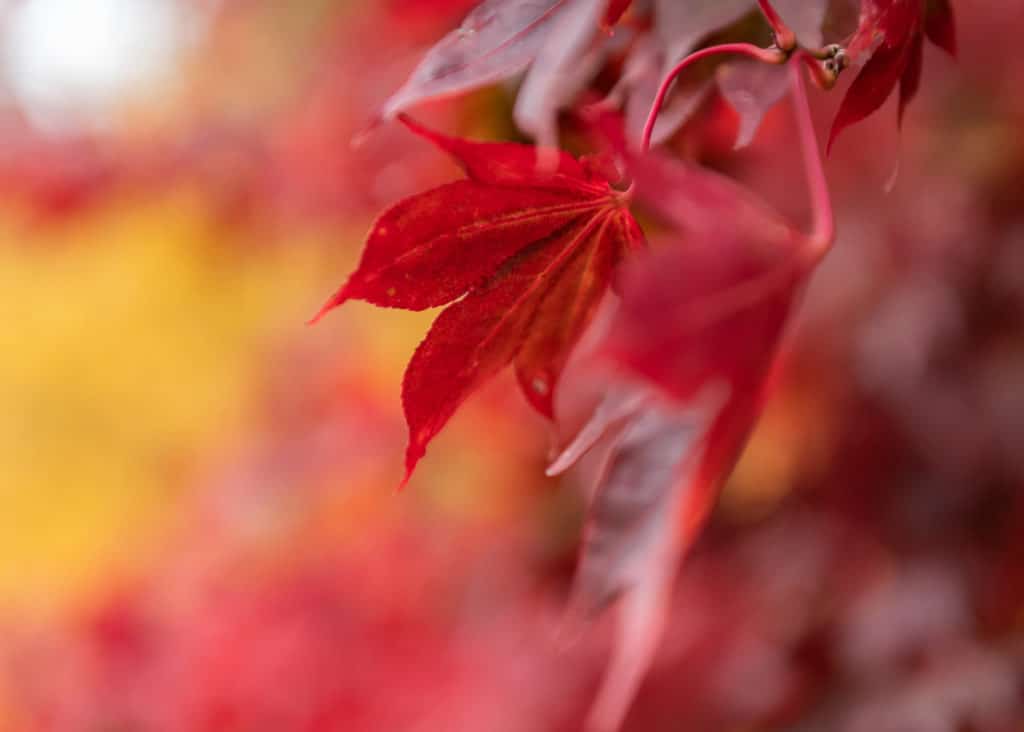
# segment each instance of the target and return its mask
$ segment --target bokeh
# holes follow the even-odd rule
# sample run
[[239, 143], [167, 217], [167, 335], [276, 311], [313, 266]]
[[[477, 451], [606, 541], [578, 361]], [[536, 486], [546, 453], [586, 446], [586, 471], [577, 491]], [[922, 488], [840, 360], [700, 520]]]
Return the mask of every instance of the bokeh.
[[[543, 478], [553, 437], [547, 424], [528, 409], [507, 374], [475, 396], [437, 439], [409, 487], [397, 493], [405, 436], [399, 395], [402, 370], [432, 316], [350, 304], [312, 328], [304, 324], [356, 263], [369, 222], [389, 203], [458, 175], [450, 162], [395, 124], [361, 133], [422, 54], [475, 3], [465, 0], [5, 0], [0, 8], [0, 730], [15, 732], [483, 731], [566, 732], [580, 730], [608, 657], [609, 618], [578, 628], [564, 618], [585, 506], [584, 477]], [[1012, 732], [1024, 724], [1024, 99], [1024, 7], [1016, 0], [955, 1], [960, 47], [956, 61], [928, 48], [922, 90], [897, 133], [894, 102], [839, 141], [828, 163], [840, 237], [802, 305], [776, 394], [679, 578], [667, 636], [625, 724], [628, 731]], [[674, 143], [679, 152], [742, 179], [798, 220], [808, 214], [787, 105], [772, 110], [751, 149], [732, 151], [738, 120], [712, 97]], [[460, 135], [509, 139], [512, 87], [499, 85], [422, 109], [423, 120]], [[811, 99], [823, 131], [840, 96], [815, 93]]]

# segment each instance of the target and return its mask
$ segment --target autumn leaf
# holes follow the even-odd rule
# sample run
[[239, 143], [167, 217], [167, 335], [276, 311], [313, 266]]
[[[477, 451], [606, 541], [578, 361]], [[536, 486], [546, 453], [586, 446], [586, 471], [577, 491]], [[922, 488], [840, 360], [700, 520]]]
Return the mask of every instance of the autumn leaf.
[[608, 31], [629, 7], [630, 0], [485, 0], [470, 12], [459, 28], [451, 32], [429, 50], [403, 86], [384, 103], [379, 115], [381, 119], [389, 119], [421, 103], [462, 93], [509, 78], [530, 68], [516, 110], [516, 119], [524, 130], [537, 136], [545, 145], [554, 146], [556, 113], [583, 89], [603, 63]]
[[745, 147], [752, 142], [765, 116], [789, 92], [789, 81], [787, 69], [745, 60], [735, 63], [725, 63], [717, 69], [716, 78], [721, 97], [735, 110], [739, 121], [735, 145], [736, 149]]
[[616, 645], [598, 697], [591, 711], [589, 730], [617, 730], [655, 654], [665, 623], [678, 562], [710, 509], [722, 472], [731, 466], [722, 463], [736, 437], [726, 430], [750, 422], [722, 408], [723, 391], [710, 390], [684, 408], [647, 389], [612, 380], [606, 399], [549, 472], [559, 472], [608, 432], [611, 438], [602, 476], [591, 501], [570, 607], [570, 617], [585, 618], [620, 602]]
[[565, 10], [554, 20], [550, 33], [550, 41], [541, 48], [518, 93], [514, 113], [515, 122], [519, 128], [534, 137], [541, 146], [548, 148], [557, 146], [557, 113], [559, 109], [569, 106], [602, 67], [609, 47], [609, 40], [604, 33], [598, 32], [607, 18], [606, 12], [610, 10], [608, 0], [569, 0]]
[[[790, 84], [786, 68], [744, 60], [726, 62], [719, 67], [716, 75], [719, 91], [738, 115], [739, 123], [735, 147], [743, 148], [752, 142], [766, 114], [788, 94]], [[826, 18], [828, 7], [828, 0], [773, 0], [774, 8], [784, 22], [794, 33], [803, 46], [811, 48], [821, 47], [822, 42], [822, 26]]]
[[[660, 83], [673, 66], [698, 47], [703, 39], [736, 21], [754, 9], [753, 0], [656, 0], [653, 4], [654, 24], [652, 31], [640, 37], [626, 60], [623, 75], [616, 93], [629, 97], [626, 103], [626, 126], [630, 137], [639, 140]], [[657, 145], [673, 135], [698, 107], [711, 85], [705, 78], [700, 83], [678, 84], [659, 115], [652, 139]]]
[[486, 0], [470, 12], [458, 29], [451, 32], [430, 49], [406, 82], [382, 107], [381, 117], [388, 119], [422, 102], [468, 91], [512, 76], [526, 69], [547, 40], [552, 21], [568, 0], [545, 0], [541, 2], [523, 2], [519, 0]]
[[614, 46], [613, 27], [630, 7], [631, 0], [485, 0], [466, 16], [460, 27], [446, 36], [429, 50], [403, 86], [385, 102], [377, 119], [390, 119], [420, 103], [452, 96], [509, 78], [528, 70], [518, 95], [514, 111], [516, 124], [545, 148], [557, 147], [557, 115], [578, 97], [601, 69], [609, 52]]
[[[679, 220], [678, 242], [660, 251], [642, 268], [635, 268], [624, 278], [624, 301], [605, 345], [605, 353], [629, 371], [650, 381], [676, 400], [687, 401], [714, 379], [728, 382], [733, 392], [750, 391], [762, 376], [766, 360], [774, 351], [795, 290], [807, 273], [803, 235], [729, 181], [700, 170], [685, 171], [682, 165], [672, 165], [667, 176], [650, 178], [664, 186], [675, 186], [677, 195], [655, 194], [664, 211]], [[690, 199], [702, 200], [703, 211], [684, 220]]]
[[622, 299], [596, 356], [614, 367], [605, 401], [548, 471], [561, 472], [605, 437], [611, 439], [605, 469], [592, 498], [574, 592], [573, 608], [586, 615], [620, 599], [618, 642], [592, 714], [592, 729], [617, 729], [653, 657], [664, 620], [676, 567], [710, 512], [720, 486], [737, 459], [761, 411], [786, 323], [814, 262], [812, 242], [754, 196], [723, 176], [666, 159], [650, 157], [632, 161], [638, 196], [668, 223], [671, 237], [651, 253], [633, 259], [622, 277]]
[[406, 481], [431, 440], [461, 404], [482, 383], [512, 362], [527, 400], [541, 413], [551, 418], [555, 388], [573, 347], [591, 320], [623, 254], [643, 244], [643, 235], [627, 208], [627, 197], [615, 190], [597, 168], [559, 151], [552, 173], [538, 170], [535, 147], [520, 144], [475, 142], [441, 135], [402, 117], [409, 129], [446, 151], [462, 165], [468, 177], [401, 201], [382, 214], [373, 226], [357, 270], [321, 310], [316, 319], [347, 300], [358, 299], [382, 306], [418, 310], [447, 305], [413, 355], [403, 381], [403, 403], [410, 436], [406, 457]]
[[899, 100], [898, 119], [900, 123], [906, 107], [916, 94], [919, 86], [923, 55], [923, 40], [925, 36], [952, 55], [956, 53], [954, 17], [949, 0], [866, 0], [862, 5], [858, 29], [849, 45], [849, 53], [853, 58], [866, 57], [866, 61], [844, 97], [829, 135], [828, 150], [843, 129], [864, 119], [877, 110], [899, 84]]

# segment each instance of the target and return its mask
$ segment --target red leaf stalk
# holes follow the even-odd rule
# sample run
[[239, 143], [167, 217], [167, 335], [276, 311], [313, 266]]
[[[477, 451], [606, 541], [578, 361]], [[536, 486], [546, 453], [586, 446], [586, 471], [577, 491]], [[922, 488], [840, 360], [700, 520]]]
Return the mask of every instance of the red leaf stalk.
[[815, 261], [819, 260], [828, 250], [835, 239], [835, 226], [833, 212], [820, 150], [812, 119], [799, 59], [795, 59], [790, 65], [793, 104], [807, 181], [810, 192], [813, 215], [813, 227], [809, 237], [808, 246]]
[[769, 0], [758, 0], [758, 4], [762, 13], [771, 27], [775, 37], [775, 42], [778, 47], [784, 51], [790, 52], [797, 46], [797, 40], [793, 31], [786, 25], [772, 5]]
[[650, 143], [657, 117], [673, 82], [689, 66], [707, 57], [723, 54], [732, 54], [743, 55], [765, 63], [776, 65], [784, 62], [789, 54], [777, 48], [763, 48], [749, 43], [730, 43], [708, 47], [697, 51], [684, 58], [669, 72], [661, 83], [645, 124], [641, 140], [641, 150], [645, 152], [650, 149]]

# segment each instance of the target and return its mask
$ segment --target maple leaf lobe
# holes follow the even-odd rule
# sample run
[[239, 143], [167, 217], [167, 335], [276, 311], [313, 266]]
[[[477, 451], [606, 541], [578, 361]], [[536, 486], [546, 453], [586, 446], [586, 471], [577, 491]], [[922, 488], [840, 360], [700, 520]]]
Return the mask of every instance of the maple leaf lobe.
[[894, 90], [899, 86], [898, 124], [902, 124], [905, 109], [918, 91], [923, 57], [923, 37], [927, 38], [954, 56], [956, 52], [955, 27], [950, 0], [865, 0], [862, 7], [858, 29], [848, 47], [853, 57], [867, 55], [867, 60], [846, 93], [831, 128], [827, 145], [828, 152], [839, 134], [848, 127], [864, 119], [879, 109]]
[[447, 305], [414, 353], [403, 380], [403, 404], [410, 436], [406, 457], [406, 481], [431, 440], [475, 389], [510, 363], [514, 364], [522, 391], [532, 406], [545, 416], [553, 417], [556, 386], [574, 345], [589, 324], [621, 258], [630, 250], [642, 246], [644, 236], [629, 212], [626, 197], [612, 188], [598, 166], [584, 164], [560, 150], [551, 169], [539, 169], [535, 147], [513, 143], [481, 142], [445, 136], [402, 116], [401, 121], [412, 131], [455, 158], [468, 177], [404, 199], [383, 213], [371, 229], [358, 268], [327, 302], [316, 318], [352, 298], [382, 306], [416, 310]]

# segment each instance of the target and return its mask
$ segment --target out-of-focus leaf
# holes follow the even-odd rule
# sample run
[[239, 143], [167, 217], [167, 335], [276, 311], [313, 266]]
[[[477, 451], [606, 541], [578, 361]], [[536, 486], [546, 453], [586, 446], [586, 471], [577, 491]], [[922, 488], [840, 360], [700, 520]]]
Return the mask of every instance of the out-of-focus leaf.
[[[654, 0], [654, 28], [642, 45], [638, 44], [626, 65], [623, 84], [627, 87], [629, 96], [626, 107], [627, 130], [631, 138], [639, 139], [660, 83], [674, 65], [695, 49], [701, 40], [715, 31], [739, 19], [754, 7], [752, 0]], [[696, 83], [676, 90], [669, 98], [654, 127], [652, 142], [657, 144], [666, 140], [689, 118], [704, 97], [708, 87], [706, 83]]]
[[546, 149], [556, 147], [556, 114], [584, 88], [601, 66], [611, 41], [600, 31], [614, 25], [631, 3], [627, 0], [486, 0], [471, 12], [462, 25], [432, 48], [407, 81], [383, 106], [380, 116], [387, 119], [421, 102], [453, 95], [505, 79], [530, 68], [515, 109], [516, 122], [523, 130], [534, 135]]
[[524, 82], [518, 96], [514, 112], [517, 126], [535, 137], [543, 147], [552, 148], [557, 142], [556, 121], [557, 111], [567, 105], [586, 84], [598, 69], [603, 60], [605, 40], [596, 36], [609, 0], [570, 0], [553, 25], [549, 42], [545, 43]]
[[624, 424], [614, 441], [606, 470], [595, 491], [577, 582], [576, 606], [592, 613], [622, 595], [617, 649], [593, 711], [594, 729], [616, 729], [651, 660], [663, 623], [669, 590], [679, 559], [690, 545], [715, 500], [717, 490], [735, 462], [761, 410], [768, 379], [790, 311], [809, 271], [808, 241], [765, 205], [734, 183], [715, 174], [665, 159], [649, 157], [631, 161], [638, 194], [674, 226], [674, 239], [626, 268], [622, 286], [622, 300], [599, 352], [632, 378], [641, 377], [658, 395], [641, 400], [624, 393], [608, 400], [551, 469], [562, 469], [609, 429]]
[[421, 102], [463, 92], [501, 80], [525, 70], [544, 46], [558, 12], [572, 0], [485, 0], [466, 17], [460, 27], [450, 33], [431, 49], [413, 72], [408, 81], [382, 107], [381, 116], [388, 119]]
[[[757, 8], [753, 0], [722, 0], [718, 2], [703, 0], [657, 0], [655, 4], [655, 30], [642, 45], [638, 44], [627, 61], [624, 83], [633, 89], [627, 107], [627, 128], [632, 136], [639, 138], [660, 82], [675, 65], [698, 47], [701, 41], [718, 30], [735, 22]], [[736, 64], [727, 60], [719, 68], [719, 87], [741, 118], [736, 147], [743, 147], [752, 140], [765, 113], [786, 95], [787, 75], [782, 70], [771, 67], [757, 69], [746, 60]], [[703, 99], [709, 87], [708, 80], [679, 86], [669, 97], [655, 125], [651, 140], [655, 144], [665, 141], [686, 122]], [[827, 10], [828, 0], [782, 0], [773, 4], [780, 15], [806, 46], [821, 45], [821, 30]]]
[[[737, 148], [745, 147], [752, 142], [766, 114], [787, 95], [789, 87], [789, 74], [784, 68], [742, 60], [721, 65], [717, 74], [718, 87], [722, 95], [739, 116], [739, 127], [735, 144]], [[780, 16], [805, 47], [819, 47], [822, 42], [822, 26], [825, 19], [828, 4], [828, 0], [776, 0], [773, 4]]]
[[717, 75], [718, 87], [723, 97], [736, 112], [739, 118], [739, 127], [735, 144], [737, 148], [745, 147], [752, 142], [764, 117], [788, 92], [789, 77], [787, 70], [764, 64], [745, 61], [719, 67]]

